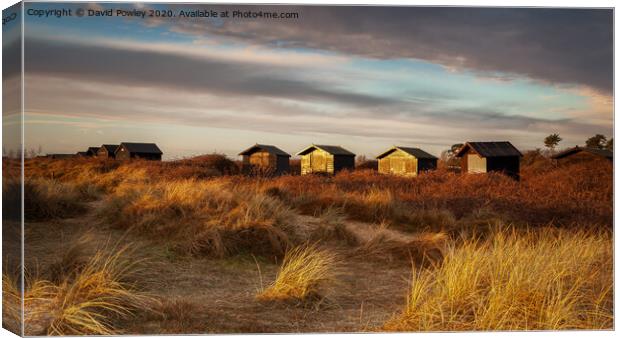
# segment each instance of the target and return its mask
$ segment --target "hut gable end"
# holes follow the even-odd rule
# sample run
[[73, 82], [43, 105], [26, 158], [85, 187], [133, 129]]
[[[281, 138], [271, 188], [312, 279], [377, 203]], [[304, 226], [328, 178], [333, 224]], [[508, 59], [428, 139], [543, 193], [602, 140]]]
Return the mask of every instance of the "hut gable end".
[[461, 171], [465, 173], [474, 173], [501, 172], [518, 180], [519, 178], [521, 152], [517, 149], [509, 142], [505, 141], [500, 142], [466, 142], [464, 146], [457, 152], [456, 156], [461, 158]]
[[115, 157], [122, 160], [133, 159], [160, 160], [161, 160], [163, 153], [158, 147], [155, 143], [135, 143], [123, 142], [118, 147], [115, 152]]
[[339, 146], [323, 145], [313, 145], [309, 146], [296, 154], [301, 156], [301, 175], [316, 173], [321, 174], [334, 174], [341, 170], [350, 169], [354, 169], [355, 154]]
[[119, 145], [117, 145], [105, 144], [101, 146], [97, 152], [97, 156], [103, 158], [115, 158], [115, 153]]
[[99, 149], [99, 147], [88, 147], [86, 154], [89, 156], [96, 156]]
[[414, 176], [418, 175], [420, 171], [433, 170], [437, 168], [437, 158], [434, 156], [418, 148], [405, 147], [399, 146], [394, 146], [378, 156], [377, 155], [379, 172], [385, 174], [392, 174], [410, 176]]
[[242, 169], [245, 174], [282, 174], [290, 172], [290, 168], [289, 159], [291, 155], [287, 153], [275, 146], [271, 145], [256, 144], [238, 154], [242, 157]]

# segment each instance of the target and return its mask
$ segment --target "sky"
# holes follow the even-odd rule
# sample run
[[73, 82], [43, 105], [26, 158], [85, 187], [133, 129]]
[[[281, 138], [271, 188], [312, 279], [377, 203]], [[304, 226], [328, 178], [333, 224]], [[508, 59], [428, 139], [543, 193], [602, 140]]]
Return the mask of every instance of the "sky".
[[[417, 7], [278, 6], [111, 4], [55, 4], [27, 3], [26, 9], [172, 10], [176, 18], [97, 17], [51, 17], [25, 16], [25, 103], [24, 112], [26, 148], [40, 148], [49, 153], [71, 153], [102, 144], [125, 142], [156, 142], [163, 151], [166, 160], [219, 151], [235, 158], [239, 152], [256, 143], [273, 144], [293, 155], [311, 143], [340, 145], [358, 155], [375, 156], [393, 145], [419, 147], [437, 156], [451, 145], [468, 141], [509, 141], [522, 150], [543, 147], [544, 136], [558, 132], [563, 139], [559, 147], [575, 146], [596, 133], [611, 136], [613, 125], [613, 19], [611, 10], [597, 9], [443, 8]], [[179, 18], [180, 10], [247, 11], [297, 13], [297, 18]], [[19, 71], [7, 72], [2, 81], [9, 86], [19, 82]], [[19, 39], [3, 39], [3, 48], [17, 48]]]

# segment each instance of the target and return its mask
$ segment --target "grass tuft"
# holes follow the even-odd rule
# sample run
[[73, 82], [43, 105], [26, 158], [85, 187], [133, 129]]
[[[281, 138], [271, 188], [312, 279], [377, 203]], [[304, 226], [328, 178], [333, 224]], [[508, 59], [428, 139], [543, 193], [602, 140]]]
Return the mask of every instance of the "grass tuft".
[[[128, 248], [124, 247], [112, 254], [99, 251], [91, 257], [79, 273], [68, 276], [57, 284], [45, 279], [28, 278], [24, 293], [24, 329], [26, 335], [108, 335], [123, 333], [116, 324], [119, 320], [128, 319], [137, 309], [143, 309], [150, 298], [137, 290], [127, 279], [136, 269], [136, 264], [126, 257]], [[15, 308], [14, 304], [19, 295], [17, 285], [8, 275], [3, 274], [3, 294], [5, 301], [4, 306], [9, 305], [5, 312], [12, 313], [9, 318], [19, 318], [19, 307]]]
[[299, 246], [288, 251], [278, 272], [275, 281], [266, 289], [260, 292], [256, 298], [261, 301], [296, 301], [301, 302], [322, 299], [324, 288], [335, 282], [336, 279], [334, 271], [337, 264], [337, 258], [335, 254], [329, 251], [320, 248], [315, 244]]

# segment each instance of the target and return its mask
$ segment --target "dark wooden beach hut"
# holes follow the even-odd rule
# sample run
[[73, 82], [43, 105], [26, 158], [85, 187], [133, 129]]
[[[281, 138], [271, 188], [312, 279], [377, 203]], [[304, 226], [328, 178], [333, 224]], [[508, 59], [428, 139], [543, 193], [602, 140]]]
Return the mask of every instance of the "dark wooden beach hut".
[[468, 142], [457, 152], [456, 156], [461, 158], [461, 172], [466, 173], [475, 173], [500, 172], [517, 179], [519, 178], [520, 160], [522, 156], [519, 150], [514, 147], [510, 142], [505, 141], [501, 142]]
[[422, 171], [435, 170], [437, 167], [437, 162], [438, 158], [418, 148], [394, 146], [377, 156], [378, 164], [378, 172], [386, 174], [392, 174], [410, 176], [416, 176]]
[[290, 172], [290, 167], [289, 160], [291, 155], [287, 153], [275, 146], [271, 145], [256, 144], [238, 154], [242, 157], [242, 171], [245, 173], [257, 173], [281, 175]]
[[86, 152], [86, 156], [94, 157], [97, 156], [97, 153], [99, 149], [99, 147], [88, 147], [87, 151]]
[[297, 155], [301, 156], [301, 174], [303, 175], [316, 173], [323, 174], [334, 174], [343, 169], [354, 169], [355, 163], [355, 154], [339, 146], [325, 145], [315, 145], [313, 144], [300, 151]]
[[575, 147], [567, 149], [556, 154], [551, 157], [552, 159], [557, 160], [562, 162], [585, 161], [591, 161], [599, 159], [605, 159], [609, 161], [613, 161], [613, 151], [605, 149], [601, 149], [585, 147], [575, 146]]
[[97, 152], [97, 157], [104, 158], [115, 158], [115, 153], [119, 145], [117, 145], [105, 144], [101, 146]]
[[155, 143], [135, 143], [123, 142], [118, 147], [115, 152], [115, 158], [120, 160], [137, 159], [153, 160], [160, 161], [162, 158], [163, 153], [162, 152]]

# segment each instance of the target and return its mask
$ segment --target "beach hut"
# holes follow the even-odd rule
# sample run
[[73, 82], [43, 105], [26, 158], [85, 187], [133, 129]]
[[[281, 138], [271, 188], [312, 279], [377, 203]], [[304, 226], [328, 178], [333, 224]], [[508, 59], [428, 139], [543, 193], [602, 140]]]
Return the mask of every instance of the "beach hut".
[[613, 151], [605, 149], [601, 149], [585, 147], [575, 146], [575, 147], [567, 149], [552, 156], [552, 159], [564, 162], [583, 161], [591, 161], [599, 159], [605, 159], [609, 161], [613, 161]]
[[238, 154], [242, 157], [242, 171], [245, 173], [259, 173], [280, 175], [290, 172], [289, 158], [292, 156], [275, 146], [271, 145], [256, 144]]
[[418, 148], [398, 146], [394, 146], [377, 156], [378, 164], [378, 172], [385, 174], [392, 174], [410, 176], [416, 176], [422, 171], [435, 170], [437, 167], [437, 162], [438, 158]]
[[520, 160], [522, 154], [509, 142], [503, 141], [501, 142], [466, 142], [462, 148], [457, 152], [456, 156], [461, 158], [461, 172], [466, 173], [477, 173], [500, 172], [517, 179], [519, 178]]
[[88, 147], [87, 151], [86, 152], [86, 156], [94, 157], [97, 156], [97, 153], [99, 149], [99, 147]]
[[150, 160], [161, 161], [163, 153], [162, 152], [155, 143], [135, 143], [123, 142], [118, 147], [115, 152], [115, 158], [120, 160], [137, 159], [143, 159]]
[[115, 153], [119, 145], [115, 145], [105, 144], [101, 146], [97, 152], [97, 157], [104, 158], [115, 158]]
[[301, 156], [301, 174], [303, 175], [316, 173], [323, 174], [334, 174], [344, 169], [354, 169], [355, 163], [355, 154], [339, 146], [325, 145], [316, 145], [312, 144], [301, 151], [296, 155]]

